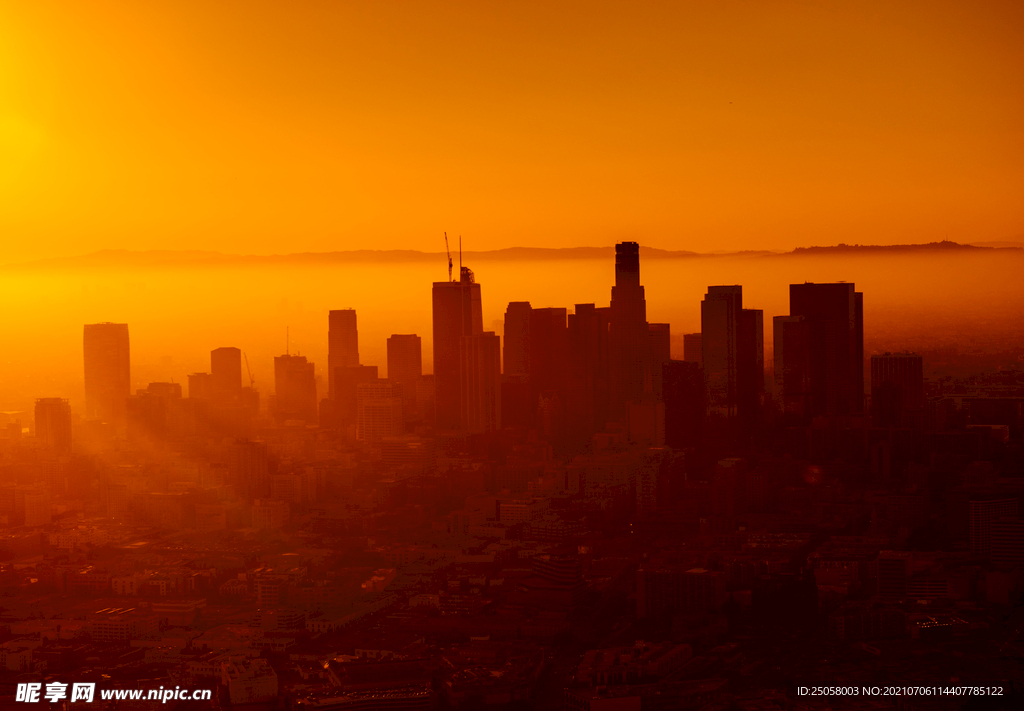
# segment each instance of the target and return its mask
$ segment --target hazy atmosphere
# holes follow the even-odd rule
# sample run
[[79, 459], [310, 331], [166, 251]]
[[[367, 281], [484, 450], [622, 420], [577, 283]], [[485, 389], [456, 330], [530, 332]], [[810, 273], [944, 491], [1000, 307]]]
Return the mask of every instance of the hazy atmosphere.
[[587, 0], [132, 0], [0, 2], [0, 709], [257, 711], [1020, 711], [1024, 694], [1024, 2], [933, 0]]
[[[272, 393], [272, 358], [285, 352], [287, 333], [291, 352], [309, 356], [322, 379], [326, 373], [328, 310], [354, 307], [359, 314], [360, 362], [379, 366], [382, 378], [386, 372], [385, 340], [393, 333], [422, 334], [425, 372], [431, 372], [430, 284], [446, 275], [445, 255], [298, 255], [254, 260], [226, 255], [168, 254], [103, 254], [3, 269], [0, 296], [8, 307], [4, 337], [19, 346], [5, 351], [0, 410], [28, 409], [36, 396], [69, 397], [76, 408], [81, 401], [81, 324], [107, 321], [131, 323], [133, 390], [153, 381], [185, 381], [187, 374], [206, 370], [209, 350], [231, 342], [245, 351], [259, 391]], [[965, 353], [1005, 349], [1020, 342], [1024, 326], [1024, 256], [1020, 248], [963, 250], [920, 249], [904, 252], [828, 251], [818, 254], [682, 257], [646, 259], [641, 267], [651, 321], [670, 323], [674, 337], [700, 330], [700, 298], [709, 284], [742, 283], [746, 307], [764, 309], [766, 320], [787, 312], [788, 284], [805, 281], [849, 281], [865, 291], [865, 337], [868, 351], [949, 348]], [[485, 328], [500, 332], [506, 303], [526, 299], [535, 307], [572, 307], [577, 303], [606, 304], [613, 275], [608, 258], [553, 258], [541, 250], [525, 260], [501, 254], [467, 253], [465, 259], [483, 286]], [[772, 332], [766, 328], [766, 353], [770, 353]], [[675, 340], [675, 355], [682, 357], [681, 342]]]

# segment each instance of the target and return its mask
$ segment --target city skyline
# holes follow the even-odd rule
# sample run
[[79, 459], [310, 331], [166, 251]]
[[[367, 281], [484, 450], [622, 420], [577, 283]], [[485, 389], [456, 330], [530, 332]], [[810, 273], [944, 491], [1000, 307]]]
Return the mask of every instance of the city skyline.
[[[129, 382], [128, 324], [85, 325], [86, 416], [123, 432], [154, 430], [152, 397], [166, 396], [211, 402], [210, 425], [235, 433], [245, 431], [262, 411], [281, 424], [296, 423], [353, 433], [359, 442], [399, 436], [414, 422], [430, 422], [439, 432], [496, 433], [504, 427], [532, 427], [558, 446], [576, 447], [615, 421], [625, 423], [629, 438], [661, 446], [674, 438], [693, 441], [695, 401], [706, 405], [706, 420], [699, 427], [729, 448], [748, 443], [762, 424], [766, 402], [773, 401], [782, 419], [796, 425], [824, 417], [871, 416], [891, 426], [919, 421], [923, 386], [921, 356], [913, 355], [918, 365], [900, 380], [896, 393], [880, 373], [891, 371], [897, 361], [888, 353], [871, 356], [870, 386], [865, 382], [864, 297], [851, 282], [789, 284], [790, 315], [775, 316], [772, 358], [766, 359], [762, 310], [743, 308], [742, 286], [709, 286], [700, 306], [702, 332], [677, 338], [674, 358], [670, 324], [647, 322], [639, 243], [616, 244], [610, 305], [577, 304], [572, 308], [533, 308], [529, 302], [509, 301], [501, 331], [510, 330], [512, 341], [483, 328], [482, 286], [460, 257], [459, 272], [432, 286], [433, 347], [441, 375], [423, 373], [421, 338], [415, 334], [392, 334], [387, 341], [387, 370], [359, 363], [357, 313], [353, 308], [328, 311], [327, 387], [309, 358], [289, 352], [274, 357], [274, 389], [262, 404], [244, 353], [234, 346], [212, 349], [210, 373], [190, 373], [186, 392], [176, 383], [152, 382], [125, 403], [112, 393]], [[704, 394], [695, 397], [683, 359], [698, 359]], [[244, 358], [251, 385], [243, 390], [241, 367]], [[68, 403], [66, 399], [36, 399], [37, 414], [45, 401]], [[673, 431], [674, 423], [688, 422], [689, 432]], [[687, 352], [700, 342], [700, 356]], [[900, 414], [908, 406], [915, 416]]]
[[[965, 320], [963, 327], [951, 322], [925, 326], [942, 311], [935, 309], [924, 310], [923, 298], [932, 288], [935, 299], [952, 297], [952, 293], [943, 291], [937, 281], [932, 287], [923, 266], [934, 260], [948, 261], [950, 266], [964, 264], [957, 249], [925, 249], [890, 255], [870, 252], [855, 259], [848, 259], [842, 250], [820, 256], [781, 257], [790, 280], [812, 281], [821, 274], [866, 284], [876, 296], [868, 307], [875, 310], [874, 325], [866, 331], [870, 353], [928, 348], [954, 337], [958, 328], [977, 329], [985, 322], [967, 314], [958, 317], [958, 309], [971, 308], [971, 301], [944, 307], [946, 315]], [[753, 282], [755, 297], [770, 323], [764, 329], [766, 362], [770, 367], [773, 330], [770, 325], [772, 317], [789, 314], [785, 295], [788, 287], [783, 279], [774, 279], [771, 271], [749, 271], [761, 260], [781, 259], [770, 255], [753, 257], [721, 257], [706, 265], [689, 259], [646, 259], [648, 274], [656, 274], [658, 289], [653, 293], [652, 320], [670, 323], [673, 335], [670, 352], [673, 357], [683, 358], [683, 332], [700, 329], [699, 297], [690, 294], [704, 291], [700, 284], [716, 277], [700, 276], [702, 272], [720, 272], [723, 283], [732, 276], [746, 274], [742, 281], [749, 287]], [[329, 310], [338, 301], [326, 294], [317, 294], [312, 305], [316, 310], [303, 309], [297, 317], [280, 318], [280, 346], [272, 346], [268, 353], [266, 343], [278, 339], [261, 323], [242, 329], [241, 312], [231, 312], [226, 303], [219, 321], [212, 313], [196, 313], [195, 323], [219, 331], [226, 327], [233, 335], [228, 337], [246, 352], [249, 368], [246, 378], [255, 377], [261, 382], [256, 386], [267, 392], [274, 357], [285, 352], [288, 331], [293, 352], [306, 353], [317, 366], [316, 376], [324, 381], [322, 387], [329, 391], [329, 339], [317, 334], [327, 316], [315, 316], [317, 309]], [[131, 389], [144, 388], [149, 381], [186, 381], [189, 374], [209, 370], [209, 366], [195, 359], [212, 341], [193, 341], [200, 332], [184, 334], [173, 342], [160, 343], [166, 326], [161, 319], [179, 320], [190, 311], [177, 313], [152, 311], [142, 320], [143, 326], [134, 326], [132, 380]], [[429, 311], [424, 309], [404, 309], [381, 314], [379, 305], [370, 303], [356, 291], [348, 291], [341, 303], [359, 304], [359, 310], [371, 319], [363, 334], [366, 359], [386, 373], [386, 341], [389, 335], [388, 325], [394, 318], [395, 330], [421, 333], [423, 340], [423, 369], [432, 372], [432, 338], [429, 328]], [[611, 277], [608, 263], [600, 259], [580, 260], [542, 260], [522, 265], [526, 269], [556, 274], [564, 266], [574, 270], [587, 278], [574, 290], [598, 303], [606, 287], [601, 282]], [[499, 298], [514, 300], [520, 295], [535, 293], [542, 281], [517, 286], [514, 279], [521, 264], [484, 261], [481, 265], [493, 286], [495, 274], [499, 275]], [[36, 388], [33, 392], [25, 392], [17, 399], [0, 394], [0, 402], [6, 398], [7, 409], [26, 409], [40, 392], [26, 376], [38, 377], [30, 359], [18, 377], [5, 383], [8, 393], [26, 387]], [[978, 249], [965, 254], [979, 265], [988, 264], [1000, 269], [1011, 268], [1018, 250]], [[42, 392], [47, 396], [69, 398], [76, 412], [83, 407], [79, 376], [68, 373], [66, 385], [52, 387], [52, 376]], [[431, 262], [392, 267], [380, 264], [382, 277], [395, 270], [415, 274], [421, 279], [443, 269], [443, 259], [433, 257]], [[557, 289], [546, 287], [547, 295], [534, 300], [545, 307], [564, 304], [572, 314], [574, 297], [555, 296]], [[501, 301], [487, 300], [483, 321], [491, 331], [502, 317]], [[919, 324], [900, 324], [901, 330], [910, 327], [903, 336], [893, 331], [899, 312], [913, 307], [919, 315]], [[122, 300], [113, 308], [89, 308], [100, 319], [127, 313], [125, 308], [134, 309], [134, 302]], [[401, 279], [389, 296], [396, 303], [401, 293], [416, 293], [416, 284]], [[889, 279], [900, 272], [909, 283], [922, 278], [919, 296], [907, 287], [895, 291], [902, 281]], [[1011, 338], [1010, 332], [1002, 337], [993, 331], [975, 333], [974, 339]], [[244, 272], [234, 273], [231, 266], [212, 285], [224, 279], [244, 278]], [[181, 266], [171, 270], [152, 273], [158, 279], [173, 279]], [[74, 332], [48, 331], [46, 339], [65, 338]], [[30, 345], [23, 355], [37, 358], [46, 354], [32, 350]], [[297, 267], [301, 270], [332, 270], [336, 268], [326, 265], [321, 267]], [[1014, 290], [1007, 285], [1008, 304], [1015, 304]], [[140, 357], [140, 332], [149, 350]], [[1000, 279], [987, 283], [987, 288], [1003, 288]], [[676, 279], [675, 274], [688, 274], [689, 284]], [[111, 285], [123, 278], [114, 271]], [[136, 316], [126, 319], [137, 325], [141, 320]], [[160, 357], [154, 359], [153, 346], [159, 348]], [[12, 353], [15, 368], [21, 354]], [[968, 286], [974, 277], [965, 274]], [[287, 291], [280, 303], [287, 304]], [[968, 325], [972, 317], [977, 323]], [[212, 336], [214, 344], [220, 337]]]
[[570, 0], [371, 2], [367, 0], [0, 3], [0, 703], [222, 711], [967, 711], [1024, 707], [1024, 4], [1010, 0], [623, 2]]
[[[331, 382], [308, 356], [291, 352], [290, 334], [274, 363], [273, 388], [258, 389], [243, 348], [223, 344], [209, 350], [209, 370], [190, 373], [187, 385], [157, 380], [130, 393], [130, 323], [85, 324], [82, 357], [89, 411], [76, 417], [66, 398], [38, 397], [33, 429], [8, 421], [0, 432], [0, 524], [14, 547], [0, 567], [9, 591], [5, 673], [40, 674], [50, 649], [23, 633], [37, 629], [78, 671], [77, 649], [104, 652], [178, 633], [199, 641], [176, 650], [175, 680], [214, 685], [233, 704], [278, 700], [329, 707], [376, 697], [422, 709], [516, 708], [508, 703], [478, 703], [497, 686], [524, 707], [571, 709], [610, 700], [728, 711], [804, 695], [791, 676], [824, 655], [856, 657], [841, 673], [858, 679], [865, 649], [928, 653], [950, 670], [962, 668], [962, 645], [973, 645], [971, 674], [1012, 699], [1015, 661], [985, 651], [1012, 642], [1021, 595], [1024, 372], [1017, 366], [988, 373], [975, 357], [969, 377], [935, 376], [935, 351], [866, 353], [873, 292], [849, 281], [789, 283], [787, 312], [771, 319], [773, 358], [768, 358], [763, 314], [737, 284], [709, 285], [698, 303], [701, 332], [679, 331], [648, 316], [649, 282], [640, 244], [626, 240], [606, 263], [605, 301], [541, 307], [519, 299], [491, 306], [489, 272], [461, 264], [414, 306], [430, 313], [436, 373], [424, 373], [422, 337], [398, 332], [387, 338], [387, 372], [359, 356], [368, 322], [356, 308], [329, 311], [319, 321]], [[298, 654], [308, 654], [326, 677], [290, 674]], [[922, 669], [884, 660], [885, 673], [913, 680]], [[187, 551], [185, 560], [155, 557], [137, 547]], [[125, 664], [137, 677], [155, 660], [138, 654]], [[483, 314], [503, 310], [505, 322], [488, 331]], [[955, 708], [957, 692], [931, 692], [946, 708]], [[24, 617], [41, 604], [52, 617]], [[245, 559], [218, 556], [251, 548]]]

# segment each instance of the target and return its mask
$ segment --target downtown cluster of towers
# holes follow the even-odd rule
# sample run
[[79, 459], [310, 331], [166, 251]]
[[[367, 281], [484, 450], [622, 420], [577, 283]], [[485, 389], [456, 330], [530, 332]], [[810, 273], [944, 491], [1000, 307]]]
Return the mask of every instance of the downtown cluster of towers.
[[[572, 314], [564, 308], [533, 308], [529, 302], [510, 302], [505, 315], [503, 352], [496, 334], [482, 330], [480, 286], [469, 269], [462, 268], [459, 280], [433, 284], [433, 325], [437, 429], [480, 433], [508, 427], [535, 429], [544, 440], [576, 450], [585, 448], [597, 432], [623, 432], [629, 441], [680, 447], [694, 446], [709, 436], [727, 446], [747, 443], [765, 414], [765, 386], [763, 311], [744, 308], [741, 286], [710, 286], [701, 305], [702, 332], [684, 336], [684, 361], [671, 359], [669, 324], [648, 322], [645, 293], [640, 279], [639, 244], [626, 242], [616, 245], [615, 278], [609, 307], [577, 303]], [[804, 284], [790, 285], [790, 314], [774, 319], [776, 413], [790, 424], [806, 424], [815, 418], [854, 416], [864, 412], [863, 299], [852, 283]]]
[[[296, 423], [347, 433], [356, 440], [371, 442], [412, 432], [483, 434], [509, 428], [526, 428], [563, 451], [584, 450], [598, 433], [617, 433], [634, 442], [677, 447], [697, 446], [708, 439], [737, 447], [749, 442], [771, 406], [771, 417], [790, 425], [806, 425], [814, 419], [856, 416], [866, 412], [862, 297], [852, 283], [807, 283], [790, 285], [790, 314], [774, 318], [774, 381], [766, 398], [763, 311], [744, 308], [741, 286], [710, 286], [701, 304], [701, 333], [684, 335], [684, 360], [671, 359], [669, 324], [648, 322], [637, 242], [616, 244], [615, 279], [609, 307], [577, 303], [572, 314], [565, 308], [533, 308], [529, 302], [510, 302], [505, 313], [504, 338], [483, 329], [481, 286], [469, 268], [460, 266], [458, 278], [432, 284], [433, 376], [422, 374], [421, 338], [414, 334], [390, 336], [387, 343], [388, 379], [380, 379], [377, 367], [360, 364], [356, 312], [351, 309], [329, 311], [327, 398], [318, 399], [315, 365], [303, 356], [287, 354], [275, 358], [275, 392], [267, 409], [279, 424]], [[147, 402], [181, 397], [180, 384], [154, 382], [131, 398], [127, 324], [86, 324], [84, 334], [86, 419], [121, 424], [136, 410], [136, 419], [147, 417]], [[243, 355], [238, 348], [219, 348], [211, 352], [211, 372], [189, 375], [189, 399], [204, 401], [217, 422], [230, 424], [225, 433], [241, 430], [259, 411], [258, 394], [242, 382]], [[874, 394], [890, 426], [898, 426], [902, 412], [920, 405], [921, 364], [919, 356], [889, 355], [872, 358]], [[41, 399], [42, 410], [67, 406]]]

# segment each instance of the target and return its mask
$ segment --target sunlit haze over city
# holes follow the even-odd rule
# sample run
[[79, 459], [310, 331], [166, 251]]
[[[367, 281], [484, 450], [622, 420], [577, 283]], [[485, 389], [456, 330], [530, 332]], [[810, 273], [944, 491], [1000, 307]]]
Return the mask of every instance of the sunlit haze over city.
[[1020, 2], [634, 2], [102, 1], [0, 4], [0, 705], [243, 711], [780, 711], [1018, 709], [1024, 705], [1024, 10]]

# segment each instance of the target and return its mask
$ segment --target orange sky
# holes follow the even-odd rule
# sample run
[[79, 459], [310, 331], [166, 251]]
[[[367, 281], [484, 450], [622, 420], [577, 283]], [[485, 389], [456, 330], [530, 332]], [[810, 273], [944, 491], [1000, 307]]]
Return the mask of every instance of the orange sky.
[[595, 2], [272, 2], [2, 2], [0, 18], [0, 263], [104, 249], [196, 249], [264, 253], [366, 248], [442, 249], [442, 231], [464, 235], [470, 247], [605, 245], [626, 237], [670, 249], [780, 249], [812, 244], [1024, 239], [1024, 2]]

